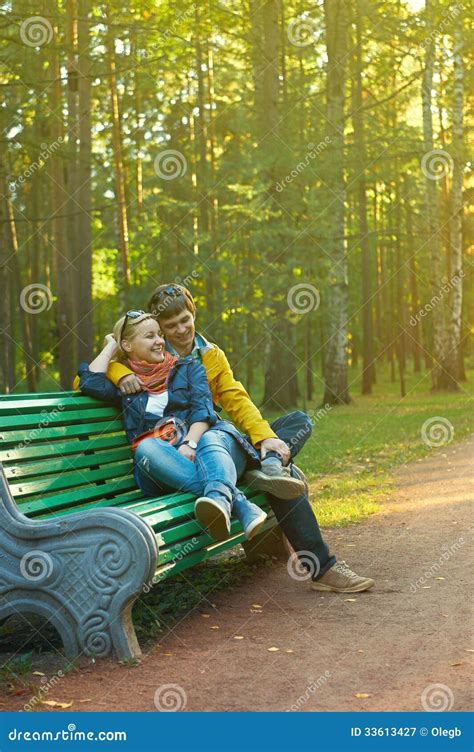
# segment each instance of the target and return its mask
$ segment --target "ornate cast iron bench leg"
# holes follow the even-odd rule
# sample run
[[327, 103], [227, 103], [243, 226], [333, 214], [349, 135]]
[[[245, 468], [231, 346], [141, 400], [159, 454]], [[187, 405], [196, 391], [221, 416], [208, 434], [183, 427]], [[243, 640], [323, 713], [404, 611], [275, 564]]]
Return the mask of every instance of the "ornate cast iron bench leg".
[[73, 658], [82, 654], [104, 657], [113, 653], [120, 659], [132, 658], [141, 655], [131, 617], [132, 605], [147, 582], [151, 581], [156, 568], [158, 553], [155, 535], [145, 521], [125, 510], [107, 508], [71, 514], [44, 521], [30, 520], [21, 513], [14, 502], [0, 464], [0, 620], [15, 613], [35, 613], [44, 616], [59, 632], [68, 658]]

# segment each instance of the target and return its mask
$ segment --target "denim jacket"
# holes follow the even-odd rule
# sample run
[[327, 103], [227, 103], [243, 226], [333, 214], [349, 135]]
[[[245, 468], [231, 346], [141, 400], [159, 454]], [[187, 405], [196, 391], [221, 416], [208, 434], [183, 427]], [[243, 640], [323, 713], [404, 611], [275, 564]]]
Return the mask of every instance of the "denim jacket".
[[[171, 371], [168, 382], [168, 401], [163, 417], [172, 416], [183, 422], [188, 427], [198, 421], [204, 421], [214, 428], [231, 434], [245, 451], [250, 461], [249, 467], [260, 466], [260, 455], [247, 437], [239, 432], [231, 422], [219, 419], [215, 411], [205, 369], [201, 362], [191, 355], [177, 361]], [[129, 395], [124, 395], [103, 373], [91, 372], [87, 363], [81, 363], [78, 369], [79, 387], [83, 393], [101, 400], [121, 405], [127, 439], [131, 443], [136, 436], [153, 429], [157, 422], [157, 416], [146, 412], [148, 392], [144, 391]]]
[[[168, 382], [168, 402], [164, 410], [164, 417], [172, 416], [185, 425], [187, 430], [194, 422], [205, 421], [212, 427], [218, 420], [213, 404], [204, 367], [190, 356], [178, 360], [172, 368]], [[157, 416], [146, 412], [149, 393], [145, 391], [130, 395], [122, 395], [119, 389], [103, 373], [91, 372], [87, 363], [81, 363], [78, 370], [81, 391], [88, 395], [109, 402], [121, 405], [127, 438], [131, 443], [135, 437], [152, 429], [157, 424]]]

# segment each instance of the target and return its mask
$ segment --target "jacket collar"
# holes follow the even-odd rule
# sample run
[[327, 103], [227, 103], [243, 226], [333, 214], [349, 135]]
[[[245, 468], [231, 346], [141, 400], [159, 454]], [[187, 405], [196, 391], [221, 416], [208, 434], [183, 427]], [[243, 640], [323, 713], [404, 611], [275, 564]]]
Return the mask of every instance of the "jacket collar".
[[[196, 333], [193, 348], [190, 354], [185, 358], [192, 357], [196, 359], [200, 359], [204, 353], [214, 348], [216, 346], [206, 340], [202, 335]], [[179, 357], [178, 354], [168, 341], [166, 339], [165, 347], [167, 351], [171, 354]]]

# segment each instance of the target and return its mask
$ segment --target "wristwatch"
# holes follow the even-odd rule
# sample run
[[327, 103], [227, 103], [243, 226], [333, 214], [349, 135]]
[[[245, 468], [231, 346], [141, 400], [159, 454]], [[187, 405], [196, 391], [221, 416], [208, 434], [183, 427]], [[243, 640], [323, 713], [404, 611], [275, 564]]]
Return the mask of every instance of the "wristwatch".
[[187, 439], [182, 442], [183, 445], [188, 445], [191, 449], [196, 450], [197, 448], [197, 444], [194, 440], [190, 439]]

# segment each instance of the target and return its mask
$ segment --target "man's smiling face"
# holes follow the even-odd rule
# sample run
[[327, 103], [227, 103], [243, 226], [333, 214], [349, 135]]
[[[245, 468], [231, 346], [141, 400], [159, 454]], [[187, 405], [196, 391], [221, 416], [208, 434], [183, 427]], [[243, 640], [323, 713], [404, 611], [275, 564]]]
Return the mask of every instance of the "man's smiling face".
[[163, 316], [158, 317], [161, 330], [167, 340], [174, 349], [182, 356], [188, 355], [191, 351], [193, 347], [195, 334], [195, 318], [189, 310], [184, 310], [175, 316], [167, 318]]

